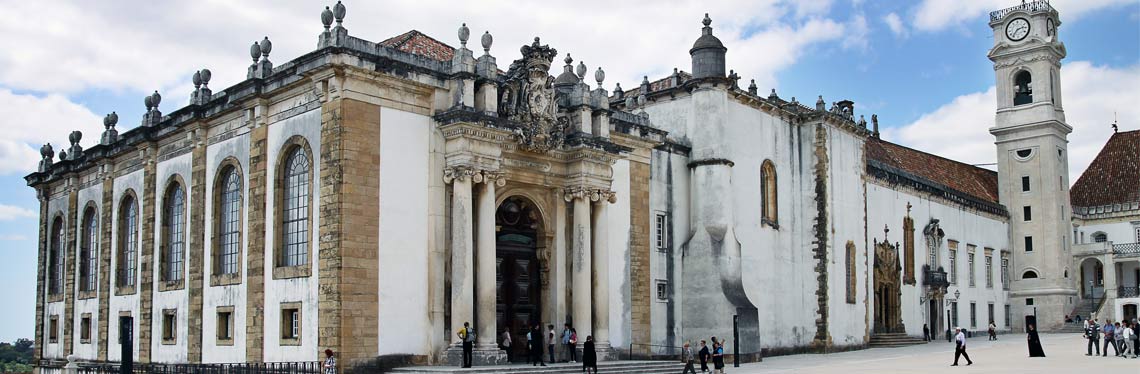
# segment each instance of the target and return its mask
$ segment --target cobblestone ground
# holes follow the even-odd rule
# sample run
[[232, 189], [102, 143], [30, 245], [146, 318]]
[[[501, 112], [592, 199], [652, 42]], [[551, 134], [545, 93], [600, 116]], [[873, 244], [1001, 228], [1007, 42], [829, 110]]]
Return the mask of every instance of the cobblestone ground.
[[959, 367], [952, 367], [954, 345], [944, 341], [903, 348], [880, 348], [832, 354], [806, 354], [766, 358], [763, 363], [743, 364], [739, 368], [727, 367], [726, 373], [740, 374], [749, 373], [841, 373], [845, 374], [866, 373], [1025, 373], [1037, 374], [1058, 373], [1140, 373], [1140, 359], [1112, 357], [1112, 347], [1109, 348], [1109, 357], [1085, 357], [1087, 341], [1078, 334], [1041, 334], [1046, 358], [1029, 358], [1025, 336], [1021, 334], [1000, 335], [998, 341], [988, 341], [984, 336], [972, 338], [968, 341], [968, 351], [975, 364], [966, 367], [965, 359], [961, 359]]

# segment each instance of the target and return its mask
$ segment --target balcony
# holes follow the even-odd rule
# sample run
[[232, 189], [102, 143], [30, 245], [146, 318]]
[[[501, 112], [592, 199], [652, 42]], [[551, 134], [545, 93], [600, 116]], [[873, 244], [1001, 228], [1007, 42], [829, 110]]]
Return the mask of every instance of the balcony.
[[947, 273], [940, 266], [937, 270], [932, 270], [929, 265], [923, 265], [923, 285], [935, 288], [946, 289], [949, 285]]
[[990, 18], [991, 22], [1001, 21], [1006, 15], [1016, 11], [1024, 11], [1033, 14], [1044, 12], [1048, 12], [1057, 13], [1051, 6], [1048, 1], [1042, 0], [1037, 1], [1024, 2], [1020, 5], [996, 11], [990, 13]]
[[1140, 257], [1140, 243], [1126, 243], [1122, 244], [1112, 244], [1112, 250], [1115, 257]]
[[1133, 298], [1140, 297], [1140, 287], [1132, 286], [1133, 287], [1120, 286], [1117, 290], [1116, 298]]

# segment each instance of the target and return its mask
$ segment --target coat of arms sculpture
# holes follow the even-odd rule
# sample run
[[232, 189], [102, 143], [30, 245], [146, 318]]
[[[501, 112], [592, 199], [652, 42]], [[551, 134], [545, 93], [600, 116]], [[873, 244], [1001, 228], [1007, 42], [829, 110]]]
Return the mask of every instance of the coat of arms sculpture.
[[537, 36], [532, 44], [521, 47], [522, 58], [512, 62], [500, 93], [499, 115], [522, 125], [514, 131], [521, 148], [530, 152], [543, 153], [561, 146], [565, 138], [565, 130], [568, 126], [568, 119], [556, 117], [557, 107], [553, 85], [553, 78], [549, 74], [550, 65], [558, 51], [546, 45], [540, 45]]

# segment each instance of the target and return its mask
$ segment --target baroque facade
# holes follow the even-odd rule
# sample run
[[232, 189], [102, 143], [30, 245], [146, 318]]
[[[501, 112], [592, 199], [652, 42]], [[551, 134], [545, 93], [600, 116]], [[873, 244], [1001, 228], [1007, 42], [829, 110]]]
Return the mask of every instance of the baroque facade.
[[[69, 354], [86, 361], [120, 361], [127, 352], [139, 362], [194, 363], [314, 361], [328, 347], [351, 369], [381, 364], [456, 362], [456, 329], [471, 321], [477, 333], [477, 360], [486, 364], [506, 360], [494, 337], [508, 330], [521, 343], [529, 326], [571, 323], [581, 336], [594, 335], [603, 359], [628, 350], [669, 355], [684, 341], [740, 335], [727, 343], [746, 360], [791, 352], [859, 349], [891, 335], [921, 336], [924, 325], [937, 332], [951, 325], [982, 331], [991, 320], [1003, 331], [1021, 327], [1025, 316], [1040, 315], [1042, 328], [1059, 328], [1060, 316], [1074, 307], [1075, 283], [1053, 271], [1072, 261], [1065, 238], [1040, 235], [1033, 250], [1021, 248], [1022, 236], [1068, 232], [1067, 184], [1048, 194], [1011, 193], [1006, 187], [1067, 175], [1063, 161], [1026, 171], [1021, 151], [1065, 148], [1060, 96], [1037, 85], [1028, 99], [1022, 91], [1000, 91], [998, 119], [999, 172], [993, 172], [880, 140], [877, 115], [868, 123], [849, 100], [806, 104], [739, 86], [739, 76], [725, 68], [726, 46], [715, 36], [709, 16], [691, 50], [692, 67], [630, 90], [605, 91], [603, 69], [590, 70], [566, 55], [561, 73], [549, 74], [560, 53], [535, 37], [503, 70], [491, 52], [492, 34], [481, 35], [482, 55], [467, 48], [471, 30], [459, 28], [457, 49], [415, 30], [377, 43], [350, 35], [343, 22], [348, 11], [339, 3], [324, 11], [316, 50], [276, 67], [268, 58], [273, 46], [267, 38], [251, 45], [248, 79], [216, 93], [208, 88], [210, 71], [197, 72], [190, 105], [164, 114], [158, 92], [145, 98], [147, 111], [139, 127], [118, 134], [118, 114], [108, 114], [100, 144], [82, 150], [78, 131], [57, 159], [51, 144], [43, 146], [40, 168], [26, 177], [41, 201], [36, 340], [40, 368], [57, 367]], [[991, 53], [1000, 82], [1021, 82], [1021, 71], [1055, 80], [1064, 49], [1055, 38], [1058, 13], [1042, 1], [992, 13], [997, 45]], [[1004, 31], [1015, 20], [1033, 20], [1030, 36], [1014, 40]], [[1021, 205], [1038, 203], [1037, 227], [1020, 224]], [[1032, 312], [1020, 303], [1036, 296], [1044, 309]], [[1037, 281], [1018, 275], [1030, 267], [1041, 273]]]

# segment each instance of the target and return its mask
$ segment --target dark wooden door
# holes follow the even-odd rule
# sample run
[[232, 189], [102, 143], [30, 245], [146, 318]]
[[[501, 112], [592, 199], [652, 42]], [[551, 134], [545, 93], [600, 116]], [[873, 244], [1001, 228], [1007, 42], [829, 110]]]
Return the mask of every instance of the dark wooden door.
[[496, 308], [498, 332], [502, 332], [504, 327], [509, 329], [514, 343], [511, 348], [517, 362], [527, 355], [526, 336], [529, 327], [541, 321], [539, 268], [534, 248], [514, 245], [500, 241], [497, 250], [497, 283], [498, 291]]

